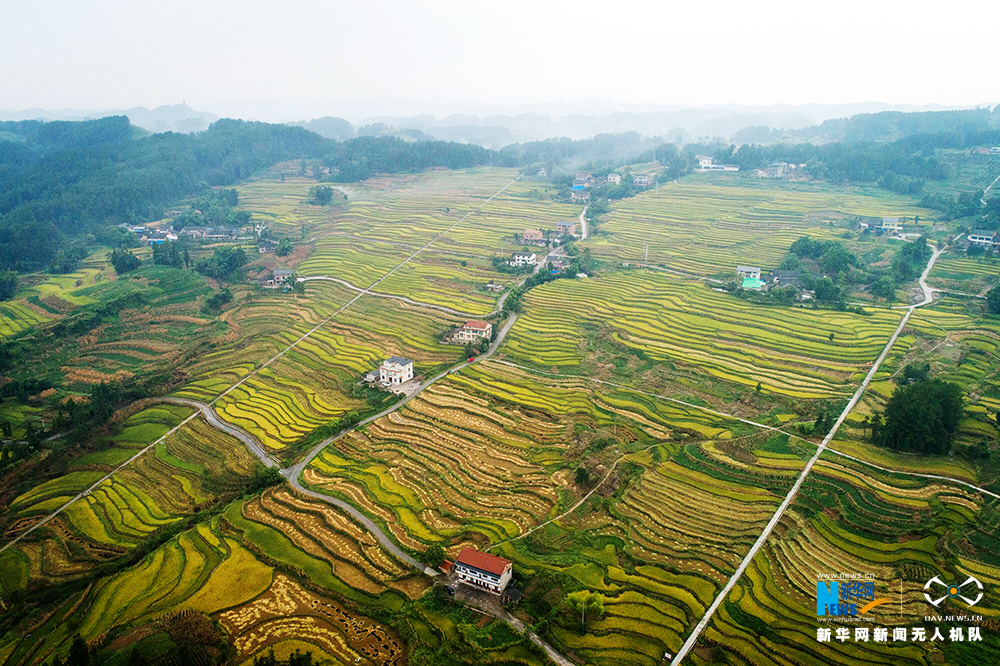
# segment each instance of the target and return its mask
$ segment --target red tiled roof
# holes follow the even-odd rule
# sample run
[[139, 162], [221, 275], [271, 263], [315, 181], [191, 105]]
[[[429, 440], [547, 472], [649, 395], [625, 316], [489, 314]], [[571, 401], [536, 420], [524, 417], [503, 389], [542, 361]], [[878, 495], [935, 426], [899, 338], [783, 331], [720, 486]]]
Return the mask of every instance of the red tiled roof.
[[500, 576], [512, 562], [503, 558], [471, 548], [465, 548], [456, 560], [456, 563], [468, 566]]
[[440, 565], [439, 568], [443, 573], [448, 574], [451, 570], [454, 563], [448, 560], [444, 560]]
[[489, 322], [482, 320], [470, 320], [465, 322], [463, 328], [466, 328], [480, 330], [486, 330], [489, 325]]

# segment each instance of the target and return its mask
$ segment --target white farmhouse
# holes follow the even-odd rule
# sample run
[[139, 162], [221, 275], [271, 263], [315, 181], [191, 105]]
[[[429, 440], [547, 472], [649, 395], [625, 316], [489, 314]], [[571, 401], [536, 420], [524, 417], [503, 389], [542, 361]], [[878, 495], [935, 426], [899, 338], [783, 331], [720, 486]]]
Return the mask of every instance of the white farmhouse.
[[484, 320], [470, 320], [465, 322], [461, 328], [456, 333], [454, 337], [455, 341], [467, 342], [471, 342], [481, 338], [489, 340], [492, 335], [492, 324]]
[[414, 377], [413, 368], [413, 360], [397, 356], [392, 356], [383, 362], [379, 369], [379, 381], [386, 384], [402, 384]]
[[883, 232], [889, 232], [898, 233], [902, 231], [902, 225], [899, 217], [883, 217], [882, 220], [881, 228]]
[[749, 278], [757, 280], [760, 280], [761, 274], [761, 268], [759, 267], [738, 265], [735, 271], [743, 278]]
[[968, 233], [968, 240], [970, 244], [981, 245], [989, 248], [998, 243], [997, 232], [986, 230], [975, 230]]
[[649, 176], [646, 174], [636, 174], [633, 179], [633, 184], [640, 186], [647, 186], [649, 183]]
[[508, 263], [512, 266], [533, 266], [537, 264], [537, 255], [533, 252], [514, 252], [511, 259]]
[[610, 173], [607, 177], [607, 183], [618, 185], [621, 181], [621, 176], [616, 173]]
[[512, 577], [512, 562], [503, 558], [471, 548], [464, 548], [456, 560], [453, 568], [457, 574], [459, 581], [468, 585], [485, 589], [496, 594], [502, 594]]

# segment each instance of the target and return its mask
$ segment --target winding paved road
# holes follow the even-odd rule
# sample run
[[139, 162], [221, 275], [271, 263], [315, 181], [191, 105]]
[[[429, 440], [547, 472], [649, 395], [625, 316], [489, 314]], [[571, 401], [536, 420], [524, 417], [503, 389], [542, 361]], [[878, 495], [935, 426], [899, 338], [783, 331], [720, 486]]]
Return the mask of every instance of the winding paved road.
[[586, 219], [585, 215], [589, 206], [589, 204], [584, 207], [584, 208], [579, 217], [580, 225], [581, 223], [581, 240], [586, 240], [588, 236], [588, 231]]
[[940, 248], [934, 248], [928, 263], [919, 280], [920, 286], [924, 294], [924, 300], [908, 307], [897, 328], [845, 408], [819, 446], [754, 544], [744, 557], [739, 566], [695, 627], [679, 651], [672, 659], [671, 666], [678, 666], [690, 651], [718, 608], [723, 603], [750, 563], [780, 520], [815, 464], [844, 421], [857, 403], [908, 322], [915, 309], [931, 303], [933, 299], [933, 289], [927, 285], [926, 280], [938, 256], [944, 251]]

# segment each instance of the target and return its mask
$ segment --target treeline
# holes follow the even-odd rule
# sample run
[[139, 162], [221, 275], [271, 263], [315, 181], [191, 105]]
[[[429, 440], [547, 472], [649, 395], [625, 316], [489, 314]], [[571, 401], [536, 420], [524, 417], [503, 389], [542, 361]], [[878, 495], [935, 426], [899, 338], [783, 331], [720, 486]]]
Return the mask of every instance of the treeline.
[[888, 144], [880, 143], [846, 144], [839, 143], [819, 145], [807, 144], [776, 144], [772, 145], [744, 144], [738, 148], [734, 145], [719, 147], [696, 144], [685, 147], [685, 151], [693, 151], [711, 155], [717, 163], [736, 164], [743, 170], [762, 169], [772, 162], [783, 162], [806, 165], [805, 171], [812, 177], [839, 184], [852, 183], [876, 183], [888, 190], [906, 194], [918, 194], [922, 188], [924, 180], [941, 180], [947, 177], [949, 171], [934, 155], [914, 150], [902, 142]]
[[116, 246], [121, 238], [118, 223], [140, 223], [162, 217], [164, 205], [214, 186], [233, 184], [255, 172], [280, 161], [305, 156], [320, 157], [332, 142], [300, 128], [222, 119], [200, 134], [143, 134], [131, 126], [125, 116], [80, 122], [39, 122], [0, 123], [0, 136], [14, 138], [0, 141], [0, 269], [37, 270], [51, 265], [68, 246], [68, 239], [93, 235], [92, 241]]
[[381, 173], [389, 174], [418, 171], [432, 167], [444, 167], [456, 169], [487, 165], [502, 166], [513, 166], [512, 162], [495, 151], [471, 144], [462, 144], [440, 141], [428, 141], [408, 142], [396, 137], [364, 136], [332, 145], [332, 149], [323, 156], [321, 163], [336, 171], [329, 176], [330, 182], [357, 182]]

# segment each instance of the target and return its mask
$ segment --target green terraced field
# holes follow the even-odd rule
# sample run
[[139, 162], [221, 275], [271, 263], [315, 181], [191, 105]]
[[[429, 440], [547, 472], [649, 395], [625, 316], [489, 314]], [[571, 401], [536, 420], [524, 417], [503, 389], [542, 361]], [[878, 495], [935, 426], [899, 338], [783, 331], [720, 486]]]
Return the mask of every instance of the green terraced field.
[[[21, 542], [12, 550], [21, 553], [29, 564], [30, 578], [50, 581], [76, 578], [101, 562], [119, 557], [156, 532], [220, 500], [241, 492], [259, 464], [242, 443], [199, 419], [192, 420], [150, 451], [70, 505], [34, 536]], [[144, 409], [123, 422], [122, 429], [105, 444], [109, 447], [73, 461], [70, 470], [19, 495], [11, 502], [4, 527], [6, 537], [15, 536], [67, 502], [144, 447], [160, 438], [192, 413], [190, 408], [174, 405], [160, 405]]]
[[[893, 600], [868, 612], [878, 627], [911, 626], [935, 626], [923, 618], [931, 612], [923, 596], [924, 583], [933, 575], [961, 582], [971, 573], [985, 582], [999, 579], [995, 552], [997, 516], [995, 504], [976, 493], [953, 485], [886, 474], [825, 454], [776, 530], [712, 620], [699, 643], [707, 648], [718, 646], [726, 652], [728, 664], [778, 663], [783, 664], [927, 664], [941, 647], [948, 656], [950, 645], [929, 643], [816, 642], [816, 627], [821, 626], [816, 617], [816, 582], [818, 575], [831, 572], [873, 573], [877, 596]], [[990, 619], [1000, 616], [1000, 605], [995, 598], [984, 598], [975, 611]], [[966, 607], [947, 603], [935, 613], [943, 615], [967, 612]], [[690, 662], [706, 665], [705, 652], [694, 651]], [[954, 539], [962, 534], [960, 547]], [[943, 663], [966, 663], [949, 659]]]
[[842, 223], [839, 231], [826, 223], [856, 216], [920, 216], [922, 220], [934, 219], [934, 211], [915, 207], [909, 199], [878, 190], [839, 188], [817, 184], [765, 183], [746, 178], [733, 179], [705, 174], [696, 174], [613, 204], [612, 211], [600, 225], [602, 233], [586, 244], [596, 256], [633, 263], [642, 263], [648, 248], [648, 264], [700, 275], [730, 275], [737, 265], [759, 265], [766, 269], [777, 268], [793, 241], [804, 235], [825, 239], [835, 239], [847, 225]]
[[628, 271], [588, 280], [560, 280], [532, 290], [525, 298], [525, 314], [511, 331], [504, 355], [519, 362], [543, 367], [554, 366], [578, 374], [594, 371], [594, 363], [611, 360], [597, 357], [581, 342], [595, 330], [604, 341], [613, 341], [620, 357], [639, 354], [676, 369], [754, 388], [759, 381], [766, 391], [798, 398], [841, 398], [852, 394], [857, 377], [878, 355], [897, 324], [900, 313], [876, 310], [868, 316], [796, 308], [757, 306], [699, 284], [645, 271]]

